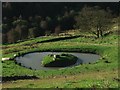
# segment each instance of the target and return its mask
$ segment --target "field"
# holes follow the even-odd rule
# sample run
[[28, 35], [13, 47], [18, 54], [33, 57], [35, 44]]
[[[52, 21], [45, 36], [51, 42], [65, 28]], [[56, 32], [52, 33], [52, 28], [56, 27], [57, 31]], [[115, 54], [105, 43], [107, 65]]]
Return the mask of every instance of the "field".
[[[119, 36], [114, 32], [102, 38], [97, 39], [89, 35], [84, 35], [64, 36], [50, 36], [34, 38], [30, 40], [22, 41], [15, 44], [10, 44], [4, 45], [2, 46], [3, 50], [3, 57], [7, 57], [14, 58], [14, 54], [18, 54], [19, 51], [20, 55], [31, 52], [54, 51], [78, 52], [91, 53], [95, 53], [100, 55], [101, 57], [97, 62], [93, 63], [79, 65], [74, 67], [56, 70], [50, 70], [46, 71], [42, 70], [34, 70], [28, 69], [17, 64], [15, 64], [14, 60], [4, 61], [2, 61], [3, 70], [2, 75], [3, 73], [3, 79], [4, 83], [3, 84], [3, 88], [118, 88], [118, 84], [120, 80], [118, 76], [118, 40]], [[26, 78], [29, 77], [30, 79]]]

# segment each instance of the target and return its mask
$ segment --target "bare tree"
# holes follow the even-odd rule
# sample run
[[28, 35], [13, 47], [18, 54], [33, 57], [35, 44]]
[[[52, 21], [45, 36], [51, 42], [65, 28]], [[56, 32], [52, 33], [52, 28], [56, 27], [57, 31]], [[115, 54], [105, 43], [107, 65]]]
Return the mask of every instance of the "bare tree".
[[81, 11], [77, 17], [76, 20], [77, 22], [75, 26], [81, 30], [87, 31], [94, 34], [99, 38], [100, 36], [103, 37], [104, 33], [104, 32], [108, 31], [111, 27], [112, 21], [112, 17], [111, 12], [108, 8], [108, 10], [104, 10], [97, 6], [93, 7], [91, 7], [85, 6]]

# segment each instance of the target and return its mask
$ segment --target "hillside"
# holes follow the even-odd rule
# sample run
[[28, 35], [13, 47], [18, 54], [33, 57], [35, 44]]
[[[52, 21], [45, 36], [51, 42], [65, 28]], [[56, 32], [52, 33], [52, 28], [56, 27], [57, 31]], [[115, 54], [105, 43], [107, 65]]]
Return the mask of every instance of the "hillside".
[[[87, 64], [79, 65], [75, 67], [62, 69], [58, 70], [51, 70], [47, 71], [41, 70], [36, 70], [36, 71], [28, 69], [24, 67], [22, 67], [17, 64], [15, 64], [13, 60], [11, 61], [3, 61], [3, 82], [5, 79], [5, 83], [3, 83], [3, 88], [32, 88], [36, 87], [41, 88], [39, 87], [46, 88], [82, 88], [80, 87], [87, 88], [117, 88], [119, 80], [118, 75], [118, 37], [115, 32], [103, 38], [96, 39], [92, 37], [90, 39], [90, 35], [88, 36], [83, 36], [75, 37], [70, 39], [60, 40], [61, 36], [52, 37], [54, 36], [41, 37], [21, 42], [15, 44], [3, 45], [3, 57], [9, 57], [13, 58], [14, 56], [13, 55], [19, 52], [21, 55], [25, 53], [32, 52], [41, 51], [39, 52], [46, 51], [74, 51], [78, 52], [95, 53], [96, 53], [102, 56], [101, 57], [97, 62], [91, 64]], [[30, 76], [35, 76], [32, 80], [27, 80], [25, 78], [29, 77]], [[9, 82], [6, 82], [6, 78], [4, 77], [8, 77]], [[20, 75], [22, 77], [19, 81], [19, 79]], [[63, 38], [69, 37], [67, 36], [62, 37]], [[48, 83], [50, 79], [51, 83]], [[16, 76], [18, 76], [15, 80]], [[12, 77], [11, 79], [9, 78]], [[21, 80], [24, 79], [25, 79], [25, 80]]]
[[76, 2], [78, 3], [72, 2], [41, 2], [37, 3], [31, 2], [2, 2], [2, 24], [0, 24], [0, 28], [3, 30], [0, 33], [2, 36], [2, 42], [0, 45], [1, 49], [0, 52], [2, 60], [1, 61], [1, 70], [0, 74], [2, 78], [2, 85], [3, 89], [11, 88], [14, 89], [21, 89], [25, 88], [29, 90], [29, 88], [50, 88], [53, 90], [59, 88], [61, 90], [64, 88], [73, 88], [73, 90], [79, 90], [79, 88], [88, 88], [92, 89], [105, 88], [119, 88], [120, 79], [118, 76], [118, 54], [119, 49], [118, 44], [119, 44], [118, 39], [120, 38], [118, 24], [119, 17], [118, 13], [118, 2]]

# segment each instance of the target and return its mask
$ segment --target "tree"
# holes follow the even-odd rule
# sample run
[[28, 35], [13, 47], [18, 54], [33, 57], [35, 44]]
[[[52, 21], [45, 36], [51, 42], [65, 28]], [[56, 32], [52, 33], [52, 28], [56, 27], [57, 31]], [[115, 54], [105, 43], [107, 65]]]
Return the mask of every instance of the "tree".
[[43, 20], [42, 22], [41, 20], [40, 26], [42, 29], [47, 30], [48, 29], [48, 25], [47, 21]]
[[10, 43], [15, 43], [18, 39], [19, 41], [19, 34], [16, 30], [12, 29], [7, 33], [8, 41]]
[[46, 20], [42, 20], [40, 23], [40, 27], [42, 31], [42, 34], [45, 35], [45, 33], [48, 29], [48, 22]]
[[7, 33], [9, 29], [7, 24], [1, 24], [2, 32], [3, 33]]
[[8, 40], [7, 35], [8, 34], [2, 34], [2, 43], [7, 43]]
[[17, 25], [14, 30], [18, 32], [19, 34], [18, 38], [20, 39], [18, 40], [22, 40], [22, 33], [23, 33], [20, 25]]
[[42, 17], [37, 15], [36, 14], [35, 18], [34, 18], [36, 23], [40, 23], [42, 19]]
[[28, 29], [26, 25], [23, 25], [20, 27], [21, 31], [21, 39], [26, 39], [28, 36]]
[[[20, 25], [21, 26], [22, 25], [26, 25], [27, 27], [28, 23], [26, 20], [24, 20], [18, 19], [14, 21], [11, 23], [15, 26]], [[20, 18], [21, 18], [21, 17], [20, 16]]]
[[47, 30], [48, 28], [47, 33], [49, 29], [50, 31], [52, 28], [52, 18], [48, 16], [45, 18], [45, 19], [47, 23]]
[[19, 39], [19, 40], [23, 40], [23, 39], [27, 38], [28, 32], [28, 22], [26, 20], [22, 20], [22, 17], [20, 16], [18, 17], [20, 18], [12, 22], [13, 26], [14, 26], [16, 31], [18, 31], [20, 36]]
[[111, 21], [112, 17], [110, 10], [104, 10], [97, 6], [93, 7], [91, 7], [85, 6], [81, 11], [77, 17], [76, 20], [76, 24], [75, 26], [81, 30], [87, 31], [91, 33], [91, 32], [97, 36], [99, 38], [100, 36], [103, 37], [104, 33], [105, 32], [107, 31], [111, 28], [112, 20]]
[[55, 34], [58, 35], [59, 35], [59, 34], [61, 30], [61, 26], [59, 25], [55, 27]]
[[46, 31], [45, 32], [45, 36], [48, 36], [52, 33], [50, 32], [52, 31], [48, 30]]
[[34, 28], [30, 28], [28, 31], [28, 37], [30, 38], [34, 38], [38, 36], [39, 35], [38, 30], [38, 28], [36, 27], [32, 27]]
[[58, 19], [60, 23], [62, 30], [68, 30], [73, 29], [73, 25], [75, 24], [74, 16], [75, 18], [75, 11], [73, 10], [68, 11], [70, 12], [66, 11], [65, 10], [63, 17], [60, 18], [59, 16]]

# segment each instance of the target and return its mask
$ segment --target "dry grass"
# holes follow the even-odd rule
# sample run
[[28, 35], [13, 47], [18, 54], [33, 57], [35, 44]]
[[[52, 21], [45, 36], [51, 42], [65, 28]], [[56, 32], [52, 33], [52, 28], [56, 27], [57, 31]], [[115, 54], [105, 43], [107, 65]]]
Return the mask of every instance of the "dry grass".
[[[66, 83], [67, 85], [68, 81], [70, 83], [71, 81], [71, 86], [78, 87], [83, 87], [83, 89], [85, 85], [83, 85], [83, 83], [85, 84], [88, 80], [88, 82], [91, 81], [97, 81], [95, 82], [99, 81], [98, 82], [102, 80], [102, 81], [105, 86], [105, 82], [106, 83], [111, 83], [110, 81], [112, 81], [115, 79], [113, 78], [118, 78], [118, 71], [102, 71], [100, 72], [92, 72], [92, 73], [90, 72], [86, 74], [87, 73], [85, 73], [74, 75], [67, 76], [63, 77], [59, 76], [60, 77], [54, 77], [49, 79], [45, 79], [29, 80], [18, 80], [17, 82], [15, 81], [11, 82], [3, 83], [3, 88], [21, 88], [19, 87], [23, 88], [30, 87], [35, 88], [33, 87], [40, 88], [54, 87], [56, 86], [60, 87], [64, 87]], [[88, 84], [90, 85], [86, 84], [86, 86], [92, 85], [97, 83], [94, 82], [91, 82], [91, 83]], [[109, 82], [108, 82], [108, 80], [109, 78]], [[69, 85], [68, 87], [70, 87]]]

